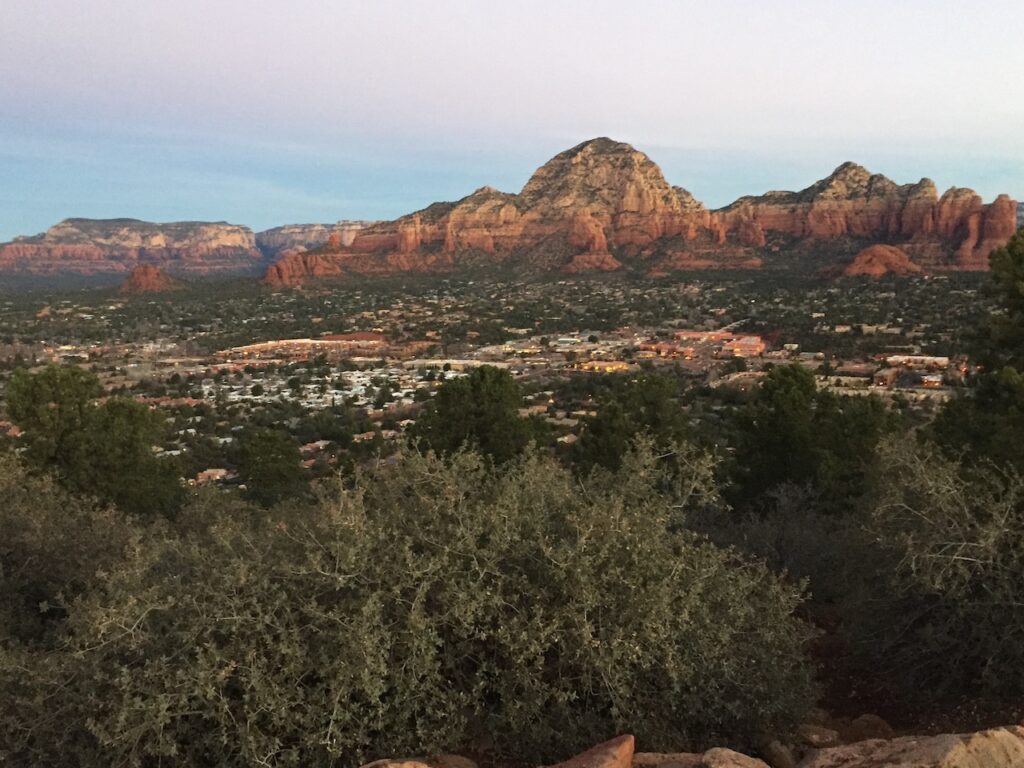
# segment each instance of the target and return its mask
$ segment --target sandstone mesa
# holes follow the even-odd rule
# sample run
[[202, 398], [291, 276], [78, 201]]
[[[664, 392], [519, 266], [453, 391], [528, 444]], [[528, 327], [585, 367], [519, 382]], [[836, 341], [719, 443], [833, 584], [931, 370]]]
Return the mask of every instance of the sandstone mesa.
[[247, 227], [223, 222], [179, 222], [159, 224], [132, 219], [79, 219], [65, 219], [43, 233], [0, 245], [0, 274], [27, 275], [126, 275], [139, 265], [149, 264], [178, 275], [193, 277], [254, 276], [261, 274], [268, 264], [285, 254], [321, 245], [334, 238], [339, 245], [348, 244], [365, 222], [343, 221], [332, 224], [296, 224], [255, 233]]

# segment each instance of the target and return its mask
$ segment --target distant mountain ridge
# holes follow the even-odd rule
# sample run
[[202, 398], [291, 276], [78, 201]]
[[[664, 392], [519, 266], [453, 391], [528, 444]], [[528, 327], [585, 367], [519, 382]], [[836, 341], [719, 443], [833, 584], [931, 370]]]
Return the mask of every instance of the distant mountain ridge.
[[469, 264], [502, 265], [526, 272], [614, 271], [628, 268], [656, 276], [687, 269], [750, 269], [793, 266], [795, 258], [816, 257], [826, 266], [846, 263], [871, 244], [897, 245], [911, 264], [930, 270], [985, 270], [989, 253], [1006, 242], [1016, 229], [1016, 203], [1004, 194], [988, 205], [970, 189], [952, 188], [940, 196], [931, 179], [901, 186], [854, 163], [843, 163], [831, 175], [798, 192], [777, 191], [743, 198], [721, 209], [710, 210], [685, 189], [670, 185], [652, 159], [627, 144], [601, 137], [562, 152], [538, 169], [518, 195], [483, 187], [457, 202], [437, 203], [396, 220], [372, 225], [358, 232], [349, 245], [329, 245], [285, 256], [269, 267], [265, 279], [272, 285], [289, 286], [350, 275], [451, 272]]
[[440, 202], [392, 221], [286, 225], [257, 233], [244, 226], [222, 222], [149, 223], [132, 219], [68, 219], [38, 235], [0, 245], [0, 276], [126, 275], [139, 265], [153, 265], [171, 275], [192, 279], [210, 276], [262, 276], [272, 286], [295, 286], [323, 279], [410, 273], [447, 274], [469, 267], [504, 268], [523, 274], [632, 271], [654, 277], [692, 269], [843, 269], [870, 246], [885, 245], [900, 251], [870, 252], [855, 269], [875, 272], [890, 265], [902, 272], [987, 269], [988, 255], [1012, 236], [1024, 209], [1004, 194], [987, 204], [972, 190], [954, 187], [940, 195], [931, 179], [900, 185], [855, 163], [843, 163], [825, 178], [800, 191], [774, 191], [746, 197], [712, 211], [684, 188], [668, 184], [659, 167], [645, 154], [624, 143], [601, 136], [563, 151], [540, 167], [517, 195], [485, 186], [456, 202]]
[[342, 220], [332, 224], [293, 224], [277, 227], [256, 233], [256, 245], [267, 258], [274, 258], [288, 251], [305, 250], [318, 247], [327, 243], [334, 237], [341, 246], [350, 245], [358, 231], [377, 222], [370, 222], [351, 220]]
[[126, 275], [141, 265], [152, 265], [173, 274], [188, 277], [221, 276], [258, 276], [275, 260], [285, 253], [326, 244], [335, 233], [340, 234], [342, 243], [350, 242], [354, 232], [366, 224], [355, 221], [343, 221], [332, 224], [296, 224], [255, 233], [249, 227], [223, 222], [185, 222], [155, 223], [132, 219], [95, 219], [73, 218], [64, 220], [38, 235], [18, 237], [12, 242], [0, 245], [0, 274], [45, 276], [50, 275]]

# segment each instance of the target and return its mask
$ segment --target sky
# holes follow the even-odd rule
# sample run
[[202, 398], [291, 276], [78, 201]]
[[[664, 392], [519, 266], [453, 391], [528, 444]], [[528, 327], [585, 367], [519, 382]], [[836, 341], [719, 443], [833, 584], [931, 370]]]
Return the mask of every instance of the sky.
[[260, 229], [285, 223], [392, 218], [439, 200], [455, 200], [486, 184], [514, 192], [553, 154], [597, 135], [628, 142], [652, 156], [671, 183], [685, 187], [713, 208], [742, 195], [806, 187], [849, 159], [903, 183], [929, 176], [942, 188], [971, 186], [988, 199], [1003, 191], [1024, 200], [1024, 4], [1018, 0], [630, 0], [516, 0], [44, 0], [1, 0], [0, 5], [0, 241], [38, 232], [66, 217], [132, 217], [150, 220], [226, 220]]

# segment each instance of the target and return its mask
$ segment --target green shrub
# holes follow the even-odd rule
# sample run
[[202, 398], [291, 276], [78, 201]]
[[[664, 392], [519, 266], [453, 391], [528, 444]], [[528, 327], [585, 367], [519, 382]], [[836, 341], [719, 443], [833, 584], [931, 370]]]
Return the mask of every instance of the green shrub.
[[774, 573], [782, 573], [795, 582], [806, 581], [810, 598], [817, 604], [840, 604], [859, 592], [864, 574], [874, 561], [875, 549], [865, 535], [862, 517], [858, 512], [833, 512], [813, 489], [805, 485], [782, 484], [766, 492], [764, 501], [758, 504], [758, 512], [739, 513], [729, 508], [711, 508], [708, 512], [691, 516], [687, 525], [722, 546], [734, 547], [749, 557], [763, 561]]
[[1024, 480], [1012, 470], [998, 471], [990, 466], [962, 467], [931, 446], [915, 449], [890, 442], [881, 452], [881, 471], [869, 529], [888, 564], [875, 573], [870, 599], [860, 605], [851, 625], [866, 668], [873, 670], [881, 681], [914, 697], [925, 689], [931, 698], [971, 696], [1019, 698], [1024, 691], [1024, 607], [1020, 596], [1024, 578]]
[[77, 600], [92, 590], [123, 561], [125, 551], [138, 545], [137, 531], [128, 518], [113, 509], [78, 499], [55, 484], [51, 478], [30, 475], [13, 455], [0, 455], [0, 765], [37, 765], [102, 764], [102, 757], [86, 723], [91, 693], [89, 684], [78, 672], [73, 655], [65, 653], [68, 615]]
[[[553, 460], [530, 452], [498, 469], [474, 453], [457, 453], [448, 460], [413, 453], [322, 498], [318, 506], [279, 507], [267, 513], [236, 505], [218, 512], [207, 497], [205, 525], [187, 508], [179, 520], [187, 531], [172, 535], [160, 529], [72, 612], [68, 642], [81, 712], [112, 765], [357, 765], [370, 758], [442, 748], [484, 750], [505, 758], [549, 760], [627, 729], [648, 749], [679, 749], [725, 742], [742, 745], [791, 727], [813, 701], [811, 674], [802, 652], [809, 631], [791, 615], [802, 597], [764, 568], [685, 532], [668, 533], [672, 506], [705, 503], [712, 494], [703, 468], [686, 477], [687, 453], [668, 479], [658, 460], [644, 450], [628, 457], [618, 475], [596, 475], [583, 485]], [[653, 491], [674, 487], [670, 499]]]
[[417, 420], [411, 432], [412, 438], [424, 447], [444, 454], [453, 453], [463, 448], [473, 448], [496, 462], [504, 462], [522, 453], [531, 440], [544, 436], [535, 429], [539, 423], [519, 417], [518, 410], [523, 404], [521, 388], [508, 371], [485, 365], [475, 369], [466, 376], [448, 380], [439, 389]]

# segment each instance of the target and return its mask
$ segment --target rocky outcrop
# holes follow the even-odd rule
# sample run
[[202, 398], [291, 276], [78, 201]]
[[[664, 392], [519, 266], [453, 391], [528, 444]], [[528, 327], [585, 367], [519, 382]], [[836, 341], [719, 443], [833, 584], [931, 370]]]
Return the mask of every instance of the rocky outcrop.
[[922, 273], [922, 268], [911, 260], [904, 251], [895, 246], [877, 244], [868, 247], [859, 252], [850, 263], [843, 268], [842, 275], [847, 276], [854, 276], [881, 277], [887, 275], [892, 275], [904, 277]]
[[36, 236], [19, 238], [13, 242], [0, 245], [0, 273], [27, 275], [92, 275], [128, 273], [140, 264], [150, 264], [188, 276], [258, 274], [266, 262], [257, 247], [252, 231], [246, 227], [226, 223], [188, 222], [157, 224], [131, 219], [94, 220], [90, 219], [67, 219]]
[[887, 740], [870, 740], [844, 746], [818, 750], [810, 754], [799, 764], [799, 768], [1018, 768], [1024, 765], [1024, 727], [1017, 726], [961, 735], [950, 734], [927, 737], [904, 737]]
[[550, 768], [631, 768], [635, 745], [634, 737], [630, 735], [624, 735], [599, 745], [566, 761], [560, 763]]
[[[833, 729], [825, 739], [822, 732], [800, 734], [800, 740], [812, 748], [804, 750], [798, 765], [789, 748], [774, 740], [761, 750], [768, 762], [719, 746], [703, 752], [652, 753], [635, 751], [635, 741], [632, 735], [623, 735], [592, 748], [550, 768], [770, 768], [887, 768], [1021, 768], [1024, 764], [1024, 725], [995, 728], [974, 733], [892, 737], [888, 725], [874, 716], [864, 716], [846, 723], [845, 728], [853, 728], [844, 735]], [[455, 755], [442, 755], [434, 758], [386, 759], [367, 764], [362, 768], [476, 768], [474, 761]], [[885, 738], [855, 739], [858, 734], [877, 735], [882, 732]], [[848, 744], [831, 746], [841, 735]], [[813, 748], [813, 742], [831, 742], [828, 746]]]
[[919, 263], [938, 269], [946, 268], [971, 270], [987, 268], [988, 254], [1008, 240], [1015, 228], [1015, 203], [1003, 194], [988, 206], [972, 190], [952, 188], [940, 197], [933, 182], [926, 178], [915, 184], [899, 185], [854, 163], [844, 163], [826, 178], [799, 192], [771, 192], [758, 197], [742, 198], [719, 212], [728, 237], [753, 247], [773, 241], [777, 247], [804, 241], [812, 244], [827, 241], [879, 242], [898, 245]]
[[[313, 270], [361, 275], [390, 273], [395, 271], [444, 272], [469, 264], [500, 264], [532, 272], [560, 270], [570, 273], [620, 270], [623, 258], [651, 263], [688, 245], [712, 245], [719, 236], [712, 213], [685, 190], [669, 185], [658, 168], [646, 155], [623, 143], [600, 137], [561, 153], [537, 170], [518, 195], [484, 187], [455, 203], [439, 203], [395, 221], [377, 224], [358, 232], [350, 246], [320, 248], [313, 252], [334, 266], [300, 253], [284, 258], [267, 271], [267, 281], [276, 285], [295, 285], [317, 277]], [[711, 255], [715, 267], [750, 261], [745, 253], [739, 260], [721, 249]]]
[[987, 205], [971, 190], [952, 189], [940, 196], [930, 179], [902, 186], [852, 163], [844, 163], [826, 178], [799, 192], [771, 192], [758, 197], [745, 197], [720, 210], [710, 211], [683, 188], [671, 186], [650, 158], [626, 144], [599, 137], [561, 153], [539, 168], [517, 195], [484, 187], [455, 203], [438, 203], [394, 221], [375, 224], [357, 231], [349, 243], [337, 239], [307, 252], [286, 254], [265, 273], [268, 283], [286, 287], [322, 278], [403, 272], [444, 273], [469, 264], [506, 265], [522, 271], [575, 273], [637, 268], [653, 275], [696, 269], [786, 267], [789, 254], [815, 253], [831, 249], [847, 257], [877, 243], [898, 246], [913, 263], [928, 269], [982, 269], [990, 251], [1006, 242], [1016, 227], [1016, 206], [1006, 195]]
[[432, 758], [414, 759], [384, 759], [365, 764], [360, 768], [478, 768], [477, 764], [471, 759], [459, 755], [443, 754]]
[[374, 222], [343, 220], [332, 224], [294, 224], [277, 227], [256, 233], [255, 238], [256, 245], [267, 258], [273, 260], [288, 252], [306, 251], [330, 244], [335, 248], [350, 246], [357, 233]]
[[168, 292], [182, 289], [184, 285], [179, 281], [167, 275], [159, 268], [153, 265], [144, 264], [136, 266], [125, 281], [120, 285], [120, 293], [132, 295]]
[[703, 756], [699, 753], [653, 753], [639, 752], [634, 754], [631, 768], [700, 768]]

